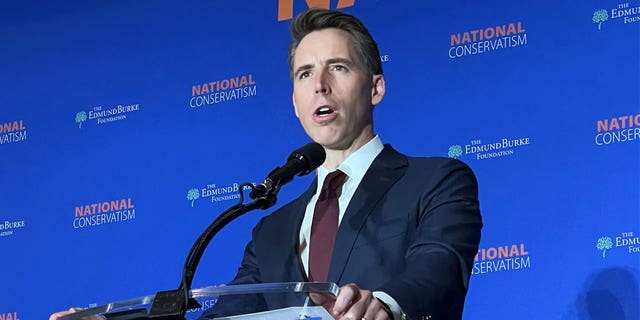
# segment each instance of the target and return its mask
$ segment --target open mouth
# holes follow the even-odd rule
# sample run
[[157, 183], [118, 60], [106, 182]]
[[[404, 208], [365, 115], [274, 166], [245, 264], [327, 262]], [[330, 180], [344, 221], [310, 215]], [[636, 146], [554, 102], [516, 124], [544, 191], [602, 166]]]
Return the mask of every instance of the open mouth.
[[330, 114], [334, 113], [334, 111], [331, 107], [327, 106], [324, 106], [317, 108], [314, 114], [314, 115], [319, 116], [321, 117], [330, 115]]

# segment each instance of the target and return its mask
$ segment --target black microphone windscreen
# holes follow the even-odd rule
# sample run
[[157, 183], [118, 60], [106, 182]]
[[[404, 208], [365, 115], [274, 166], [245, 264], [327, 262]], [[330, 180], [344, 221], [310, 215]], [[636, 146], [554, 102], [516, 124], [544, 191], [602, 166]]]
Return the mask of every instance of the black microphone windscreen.
[[324, 162], [326, 158], [326, 154], [324, 148], [319, 144], [315, 142], [312, 142], [296, 150], [289, 156], [289, 160], [294, 159], [294, 158], [299, 160], [304, 164], [304, 170], [298, 175], [305, 175], [312, 171], [318, 167]]

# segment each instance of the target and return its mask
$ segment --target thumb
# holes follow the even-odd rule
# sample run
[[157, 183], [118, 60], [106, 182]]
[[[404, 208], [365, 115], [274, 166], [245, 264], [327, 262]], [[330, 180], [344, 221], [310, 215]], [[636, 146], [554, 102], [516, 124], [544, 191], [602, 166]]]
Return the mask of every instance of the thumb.
[[314, 304], [321, 306], [328, 310], [332, 309], [335, 302], [335, 297], [333, 297], [325, 293], [310, 292], [309, 297]]

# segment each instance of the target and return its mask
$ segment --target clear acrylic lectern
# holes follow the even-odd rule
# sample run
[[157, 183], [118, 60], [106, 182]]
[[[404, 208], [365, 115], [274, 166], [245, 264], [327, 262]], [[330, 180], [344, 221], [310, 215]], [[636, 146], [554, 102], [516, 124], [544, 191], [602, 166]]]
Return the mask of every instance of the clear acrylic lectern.
[[[337, 296], [339, 288], [335, 283], [305, 282], [295, 282], [293, 283], [268, 283], [245, 285], [213, 286], [194, 289], [190, 290], [190, 297], [197, 301], [202, 307], [188, 310], [185, 315], [185, 319], [264, 320], [330, 320], [334, 318], [321, 306], [316, 306], [314, 302], [332, 300]], [[155, 298], [155, 294], [147, 296], [115, 302], [83, 310], [73, 314], [62, 317], [61, 320], [89, 319], [101, 319], [118, 320], [147, 319], [150, 310]]]

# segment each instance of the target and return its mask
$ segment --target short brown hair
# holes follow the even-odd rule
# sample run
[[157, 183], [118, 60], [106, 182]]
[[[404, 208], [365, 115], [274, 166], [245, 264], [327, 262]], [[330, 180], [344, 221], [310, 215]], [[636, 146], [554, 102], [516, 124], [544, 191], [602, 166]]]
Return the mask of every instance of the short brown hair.
[[290, 70], [290, 75], [293, 79], [293, 64], [295, 56], [295, 52], [301, 40], [307, 35], [312, 32], [329, 28], [336, 28], [345, 31], [349, 36], [353, 42], [356, 52], [367, 70], [373, 74], [383, 74], [382, 67], [378, 46], [368, 30], [361, 21], [352, 15], [338, 11], [334, 11], [320, 8], [311, 8], [296, 16], [289, 27], [293, 38], [289, 48], [289, 55], [288, 59]]

